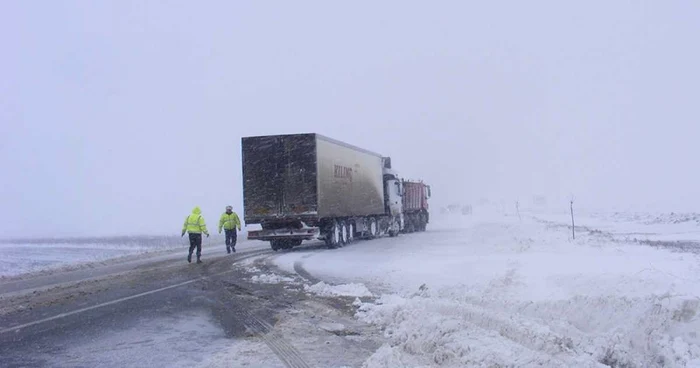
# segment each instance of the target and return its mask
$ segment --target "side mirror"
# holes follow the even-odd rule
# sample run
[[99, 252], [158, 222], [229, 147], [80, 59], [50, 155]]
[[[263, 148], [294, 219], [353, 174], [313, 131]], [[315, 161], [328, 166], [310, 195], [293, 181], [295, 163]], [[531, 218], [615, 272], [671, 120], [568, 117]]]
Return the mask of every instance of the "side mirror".
[[431, 196], [431, 188], [432, 187], [428, 186], [427, 187], [428, 198], [432, 197]]

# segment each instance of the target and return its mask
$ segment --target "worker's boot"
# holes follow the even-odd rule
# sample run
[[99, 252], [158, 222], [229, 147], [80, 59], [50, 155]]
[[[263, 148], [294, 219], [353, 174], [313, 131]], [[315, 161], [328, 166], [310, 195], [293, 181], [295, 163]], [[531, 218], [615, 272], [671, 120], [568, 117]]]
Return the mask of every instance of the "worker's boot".
[[197, 262], [198, 264], [202, 263], [202, 262], [199, 256], [197, 258]]
[[191, 263], [192, 259], [192, 253], [189, 253], [187, 259], [188, 263]]
[[[232, 248], [228, 246], [227, 247], [227, 253], [230, 254], [232, 250]], [[235, 253], [235, 250], [234, 251]]]
[[236, 246], [232, 246], [231, 249], [234, 254], [236, 252], [235, 247]]

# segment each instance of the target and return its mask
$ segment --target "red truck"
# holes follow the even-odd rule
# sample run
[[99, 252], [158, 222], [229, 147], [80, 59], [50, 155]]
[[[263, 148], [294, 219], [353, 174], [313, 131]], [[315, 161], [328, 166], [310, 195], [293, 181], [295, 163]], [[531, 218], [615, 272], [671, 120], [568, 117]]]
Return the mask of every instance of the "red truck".
[[408, 181], [402, 181], [403, 193], [403, 205], [404, 225], [403, 232], [408, 233], [418, 231], [425, 231], [426, 227], [429, 222], [429, 209], [428, 200], [431, 195], [430, 187], [422, 182]]

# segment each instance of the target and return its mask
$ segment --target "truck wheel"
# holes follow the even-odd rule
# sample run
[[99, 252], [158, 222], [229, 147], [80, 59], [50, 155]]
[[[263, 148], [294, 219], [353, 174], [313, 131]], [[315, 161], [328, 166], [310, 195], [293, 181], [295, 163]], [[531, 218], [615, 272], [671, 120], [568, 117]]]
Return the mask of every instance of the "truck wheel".
[[270, 242], [272, 250], [274, 251], [278, 251], [280, 248], [278, 242], [275, 240], [271, 240]]
[[[395, 237], [399, 235], [399, 229], [400, 227], [397, 221], [395, 219], [393, 223], [391, 226], [392, 228], [390, 228], [388, 232], [390, 236], [391, 237]], [[395, 229], [392, 229], [393, 227]]]
[[345, 222], [339, 222], [338, 224], [340, 232], [339, 241], [339, 245], [342, 246], [348, 243], [348, 228]]
[[346, 227], [347, 227], [347, 243], [351, 243], [354, 241], [354, 237], [355, 227], [353, 223], [348, 223]]
[[379, 232], [378, 225], [376, 218], [371, 218], [367, 221], [369, 221], [369, 237], [372, 239], [377, 237]]
[[337, 221], [333, 221], [333, 222], [329, 228], [325, 237], [325, 241], [328, 249], [332, 249], [337, 248], [339, 244], [340, 240], [340, 229], [339, 225]]
[[295, 239], [284, 239], [286, 240], [282, 240], [281, 243], [280, 248], [283, 249], [287, 250], [291, 249], [295, 246], [301, 244], [301, 240]]

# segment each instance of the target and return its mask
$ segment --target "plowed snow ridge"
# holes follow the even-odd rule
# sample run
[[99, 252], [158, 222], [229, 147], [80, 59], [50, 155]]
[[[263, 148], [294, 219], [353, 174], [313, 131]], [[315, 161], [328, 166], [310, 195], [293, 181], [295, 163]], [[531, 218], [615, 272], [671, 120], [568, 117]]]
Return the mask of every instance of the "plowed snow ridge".
[[529, 218], [496, 216], [452, 218], [445, 226], [434, 225], [429, 232], [357, 243], [334, 251], [315, 254], [303, 259], [293, 254], [279, 256], [275, 262], [290, 272], [302, 261], [307, 272], [320, 279], [363, 284], [385, 293], [373, 303], [357, 302], [359, 320], [379, 326], [383, 331], [388, 342], [365, 362], [367, 368], [430, 366], [453, 367], [471, 366], [650, 367], [700, 367], [700, 271], [699, 255], [611, 240], [604, 232], [590, 231], [579, 233], [574, 241], [568, 228], [547, 225]]

